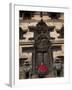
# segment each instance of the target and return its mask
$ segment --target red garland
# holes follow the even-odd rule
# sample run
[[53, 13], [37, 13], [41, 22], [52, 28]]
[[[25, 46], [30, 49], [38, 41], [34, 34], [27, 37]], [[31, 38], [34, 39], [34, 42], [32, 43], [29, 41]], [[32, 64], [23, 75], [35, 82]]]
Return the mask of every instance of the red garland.
[[43, 64], [38, 66], [38, 71], [42, 72], [46, 72], [48, 70], [47, 66], [46, 66]]

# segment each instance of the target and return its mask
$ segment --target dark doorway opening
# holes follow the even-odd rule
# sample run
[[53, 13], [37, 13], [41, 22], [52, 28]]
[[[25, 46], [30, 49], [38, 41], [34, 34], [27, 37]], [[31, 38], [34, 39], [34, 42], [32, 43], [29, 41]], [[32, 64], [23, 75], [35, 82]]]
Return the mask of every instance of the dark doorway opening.
[[61, 70], [57, 70], [57, 75], [59, 78], [61, 74]]
[[46, 76], [41, 74], [37, 76], [40, 78], [44, 78]]
[[29, 77], [29, 72], [26, 72], [25, 74], [25, 78], [28, 79]]

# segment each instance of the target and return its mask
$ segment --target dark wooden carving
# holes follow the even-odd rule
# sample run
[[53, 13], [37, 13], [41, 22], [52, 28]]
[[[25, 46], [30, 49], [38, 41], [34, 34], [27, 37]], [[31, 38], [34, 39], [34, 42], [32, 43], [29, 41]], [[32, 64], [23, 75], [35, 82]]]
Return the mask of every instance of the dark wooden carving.
[[57, 38], [64, 38], [64, 27], [63, 25], [61, 29], [56, 31], [58, 34], [59, 32], [59, 37]]
[[52, 18], [50, 19], [59, 19], [60, 15], [60, 13], [53, 13], [55, 12], [51, 13], [53, 12], [49, 13], [48, 12], [48, 16]]
[[26, 38], [22, 36], [27, 33], [27, 30], [23, 31], [21, 27], [19, 27], [19, 39], [26, 39]]
[[19, 14], [20, 17], [23, 17], [24, 21], [26, 19], [31, 19], [31, 16], [32, 18], [35, 12], [33, 11], [20, 11]]
[[55, 51], [61, 50], [61, 45], [59, 46], [54, 46], [53, 45], [52, 50]]

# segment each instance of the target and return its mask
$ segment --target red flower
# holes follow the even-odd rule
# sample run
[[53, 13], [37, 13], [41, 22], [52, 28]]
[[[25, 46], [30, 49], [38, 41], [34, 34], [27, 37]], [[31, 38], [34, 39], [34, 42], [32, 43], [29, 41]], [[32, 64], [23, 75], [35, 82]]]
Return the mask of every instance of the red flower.
[[46, 66], [43, 64], [42, 64], [38, 66], [38, 71], [42, 72], [46, 72], [48, 70], [47, 66]]

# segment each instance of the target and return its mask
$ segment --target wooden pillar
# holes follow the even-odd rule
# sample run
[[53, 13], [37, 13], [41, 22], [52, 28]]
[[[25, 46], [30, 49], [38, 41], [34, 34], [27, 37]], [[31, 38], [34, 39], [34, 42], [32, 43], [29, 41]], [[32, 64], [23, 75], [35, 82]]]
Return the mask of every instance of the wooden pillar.
[[36, 71], [35, 70], [35, 50], [33, 50], [32, 55], [32, 72]]

